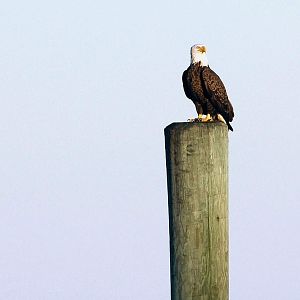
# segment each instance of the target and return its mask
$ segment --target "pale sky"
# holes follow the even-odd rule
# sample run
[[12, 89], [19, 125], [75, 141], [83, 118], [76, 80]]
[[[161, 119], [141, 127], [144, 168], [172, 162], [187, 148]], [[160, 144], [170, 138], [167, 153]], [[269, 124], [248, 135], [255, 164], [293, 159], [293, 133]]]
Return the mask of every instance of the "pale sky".
[[1, 75], [0, 146], [0, 299], [11, 300], [99, 300], [170, 300], [168, 220], [163, 128], [169, 124], [197, 116], [193, 104], [185, 97], [180, 76], [190, 63], [190, 46], [197, 43], [207, 44], [209, 65], [223, 80], [235, 110], [234, 132], [230, 134], [230, 300], [300, 300], [300, 244], [299, 123], [300, 105], [299, 73], [300, 65], [300, 1], [109, 1], [12, 1], [2, 2], [0, 22], [1, 45], [0, 50]]

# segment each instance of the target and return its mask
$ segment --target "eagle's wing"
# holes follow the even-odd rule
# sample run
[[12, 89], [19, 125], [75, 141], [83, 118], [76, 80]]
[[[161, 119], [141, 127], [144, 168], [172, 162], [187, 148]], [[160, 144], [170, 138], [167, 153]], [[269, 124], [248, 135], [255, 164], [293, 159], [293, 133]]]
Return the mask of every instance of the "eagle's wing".
[[187, 97], [192, 100], [193, 96], [192, 92], [188, 83], [188, 70], [186, 70], [183, 72], [182, 79], [184, 91]]
[[204, 67], [204, 69], [202, 72], [202, 79], [209, 99], [211, 103], [218, 113], [222, 115], [227, 122], [231, 122], [233, 120], [234, 114], [233, 108], [228, 98], [227, 93], [225, 87], [220, 78], [215, 72], [208, 67]]

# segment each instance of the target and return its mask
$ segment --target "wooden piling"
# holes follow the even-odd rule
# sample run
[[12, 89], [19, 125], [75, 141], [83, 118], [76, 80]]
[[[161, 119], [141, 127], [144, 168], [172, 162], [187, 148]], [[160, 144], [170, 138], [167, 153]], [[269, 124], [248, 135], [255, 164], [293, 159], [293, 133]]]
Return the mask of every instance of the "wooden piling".
[[228, 277], [228, 128], [222, 123], [214, 122], [212, 123], [174, 123], [165, 128], [165, 136], [169, 213], [170, 251], [171, 285], [171, 300], [228, 300], [229, 296]]

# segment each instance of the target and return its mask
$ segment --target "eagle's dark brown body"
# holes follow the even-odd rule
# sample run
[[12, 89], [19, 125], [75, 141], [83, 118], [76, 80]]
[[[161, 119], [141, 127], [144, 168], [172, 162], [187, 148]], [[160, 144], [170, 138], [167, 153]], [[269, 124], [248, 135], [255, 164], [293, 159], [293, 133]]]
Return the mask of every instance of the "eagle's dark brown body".
[[233, 130], [229, 122], [233, 121], [234, 113], [233, 108], [228, 98], [226, 90], [224, 85], [218, 75], [212, 70], [207, 66], [201, 66], [201, 62], [197, 62], [199, 63], [191, 64], [183, 73], [182, 78], [184, 90], [187, 97], [192, 100], [195, 105], [198, 114], [209, 114], [215, 117], [218, 113], [224, 118], [230, 130]]

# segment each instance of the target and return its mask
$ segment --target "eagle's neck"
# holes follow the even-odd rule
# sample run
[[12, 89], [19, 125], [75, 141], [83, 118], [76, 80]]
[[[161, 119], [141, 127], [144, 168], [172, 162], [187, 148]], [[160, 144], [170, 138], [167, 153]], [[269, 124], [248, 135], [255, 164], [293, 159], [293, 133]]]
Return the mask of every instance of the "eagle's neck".
[[200, 65], [203, 66], [208, 66], [208, 61], [206, 53], [205, 53], [195, 52], [197, 53], [192, 53], [191, 58], [191, 64], [195, 64], [200, 62]]

